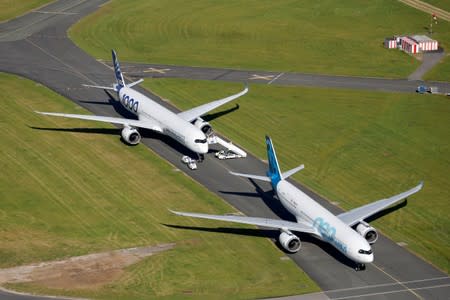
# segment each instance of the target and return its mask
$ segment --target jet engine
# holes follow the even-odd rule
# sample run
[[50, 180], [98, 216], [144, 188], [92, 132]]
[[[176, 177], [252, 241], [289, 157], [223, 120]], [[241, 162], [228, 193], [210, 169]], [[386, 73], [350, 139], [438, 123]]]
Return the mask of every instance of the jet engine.
[[366, 239], [369, 244], [373, 244], [377, 241], [378, 237], [378, 234], [375, 228], [371, 227], [370, 225], [364, 222], [365, 223], [359, 223], [356, 228], [356, 231], [362, 236]]
[[197, 118], [193, 123], [193, 125], [200, 129], [206, 136], [209, 136], [212, 132], [212, 128], [210, 124], [202, 119], [203, 118]]
[[125, 126], [122, 130], [121, 132], [121, 136], [124, 141], [128, 144], [131, 145], [135, 145], [139, 144], [140, 140], [141, 140], [141, 136], [138, 131], [138, 130], [134, 128], [129, 126]]
[[282, 231], [282, 232], [279, 237], [279, 241], [282, 247], [286, 250], [292, 253], [294, 253], [300, 250], [301, 246], [301, 242], [299, 238], [291, 232], [289, 231]]

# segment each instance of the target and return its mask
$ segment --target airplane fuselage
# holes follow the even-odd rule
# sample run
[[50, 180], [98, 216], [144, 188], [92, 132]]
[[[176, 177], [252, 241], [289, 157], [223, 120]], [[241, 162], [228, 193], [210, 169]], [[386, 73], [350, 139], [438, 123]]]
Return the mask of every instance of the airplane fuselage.
[[208, 144], [206, 140], [206, 135], [197, 127], [181, 118], [176, 114], [136, 90], [126, 87], [121, 87], [118, 92], [119, 100], [122, 106], [133, 114], [137, 115], [140, 121], [144, 121], [148, 120], [158, 124], [162, 133], [172, 138], [194, 152], [200, 154], [204, 154], [208, 152]]
[[317, 232], [316, 236], [322, 240], [327, 242], [334, 246], [340, 252], [351, 259], [359, 263], [371, 263], [374, 259], [372, 251], [370, 246], [366, 239], [314, 200], [286, 180], [280, 180], [275, 188], [276, 193], [283, 206], [299, 220], [305, 220], [313, 224]]

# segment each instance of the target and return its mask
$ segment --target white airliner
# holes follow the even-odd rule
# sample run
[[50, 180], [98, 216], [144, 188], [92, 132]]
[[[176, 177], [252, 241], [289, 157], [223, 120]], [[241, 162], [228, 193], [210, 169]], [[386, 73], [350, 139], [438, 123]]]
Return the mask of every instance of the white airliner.
[[283, 248], [293, 253], [301, 249], [301, 240], [290, 231], [294, 231], [308, 233], [332, 245], [339, 251], [356, 263], [356, 270], [365, 269], [365, 264], [373, 262], [374, 256], [370, 244], [375, 243], [378, 238], [378, 232], [364, 220], [388, 207], [417, 192], [423, 187], [423, 182], [408, 191], [386, 199], [379, 200], [338, 215], [333, 214], [285, 179], [303, 169], [303, 165], [283, 173], [280, 170], [271, 139], [266, 137], [267, 150], [269, 169], [266, 176], [229, 172], [234, 175], [270, 182], [278, 198], [284, 207], [296, 217], [297, 222], [253, 217], [229, 215], [225, 216], [171, 211], [178, 215], [248, 224], [277, 229], [281, 231], [279, 241]]
[[[117, 83], [111, 87], [105, 86], [101, 86], [85, 85], [85, 86], [115, 91], [118, 95], [119, 100], [122, 106], [138, 117], [139, 120], [113, 117], [72, 114], [44, 112], [36, 112], [46, 115], [80, 119], [98, 121], [118, 124], [122, 124], [124, 127], [121, 133], [123, 140], [130, 145], [135, 145], [140, 142], [141, 136], [136, 128], [144, 128], [156, 131], [169, 136], [199, 155], [202, 159], [203, 154], [208, 153], [208, 143], [219, 143], [225, 146], [231, 146], [233, 150], [239, 153], [239, 149], [230, 143], [227, 143], [218, 137], [211, 138], [212, 130], [210, 124], [203, 120], [201, 116], [212, 110], [233, 100], [247, 93], [248, 87], [238, 93], [225, 98], [214, 101], [177, 114], [171, 111], [144, 95], [131, 88], [144, 80], [142, 79], [129, 84], [125, 83], [115, 51], [112, 49], [112, 56]], [[240, 152], [241, 156], [246, 156], [245, 152]]]

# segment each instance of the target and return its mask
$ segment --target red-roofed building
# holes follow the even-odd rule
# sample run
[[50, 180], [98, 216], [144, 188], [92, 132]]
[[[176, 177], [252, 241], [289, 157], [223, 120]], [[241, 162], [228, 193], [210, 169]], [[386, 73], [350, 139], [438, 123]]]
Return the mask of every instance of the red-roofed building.
[[401, 49], [406, 52], [409, 53], [414, 54], [419, 52], [419, 45], [415, 40], [411, 39], [408, 37], [402, 37], [401, 40]]

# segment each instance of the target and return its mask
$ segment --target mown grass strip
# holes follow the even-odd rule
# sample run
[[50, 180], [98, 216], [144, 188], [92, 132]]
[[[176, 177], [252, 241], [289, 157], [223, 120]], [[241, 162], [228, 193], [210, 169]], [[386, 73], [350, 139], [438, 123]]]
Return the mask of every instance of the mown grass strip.
[[238, 235], [171, 228], [163, 224], [201, 227], [236, 226], [177, 217], [168, 212], [167, 208], [222, 213], [233, 211], [228, 205], [143, 146], [127, 147], [119, 141], [119, 134], [97, 134], [73, 131], [57, 131], [66, 128], [104, 128], [116, 131], [113, 127], [103, 124], [66, 119], [45, 117], [34, 113], [34, 110], [84, 113], [78, 106], [38, 84], [15, 76], [0, 74], [0, 83], [3, 87], [1, 98], [3, 104], [0, 108], [2, 136], [0, 147], [0, 246], [0, 267], [7, 267], [115, 249], [172, 242], [178, 243], [176, 249], [147, 259], [129, 268], [121, 279], [101, 288], [85, 290], [51, 290], [40, 285], [24, 284], [11, 286], [15, 289], [37, 292], [103, 299], [139, 299], [184, 297], [187, 290], [192, 297], [215, 298], [257, 298], [311, 292], [319, 289], [292, 261], [279, 260], [283, 253], [265, 238], [244, 238]]
[[26, 13], [31, 10], [42, 6], [55, 0], [22, 0], [18, 1], [12, 0], [0, 0], [0, 22], [9, 20]]

